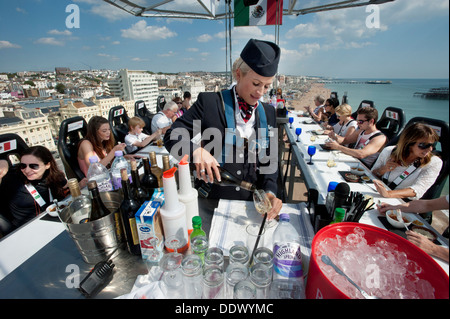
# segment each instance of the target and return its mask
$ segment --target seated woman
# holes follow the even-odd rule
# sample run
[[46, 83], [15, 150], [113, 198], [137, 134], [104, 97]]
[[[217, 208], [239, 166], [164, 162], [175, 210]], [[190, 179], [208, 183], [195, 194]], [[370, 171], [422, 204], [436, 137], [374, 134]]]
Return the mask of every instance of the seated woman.
[[338, 118], [337, 117], [335, 109], [339, 106], [339, 101], [335, 98], [330, 98], [326, 100], [325, 105], [325, 113], [323, 116], [322, 121], [327, 122], [329, 126], [333, 126], [339, 122]]
[[372, 173], [382, 179], [385, 184], [392, 190], [387, 190], [378, 179], [373, 181], [379, 193], [384, 197], [399, 198], [420, 199], [436, 180], [442, 167], [442, 161], [439, 157], [432, 154], [433, 144], [439, 139], [436, 133], [430, 126], [420, 123], [416, 123], [405, 129], [400, 136], [397, 145], [385, 147], [372, 168]]
[[124, 151], [126, 144], [122, 143], [115, 145], [115, 141], [114, 137], [111, 133], [110, 125], [107, 119], [100, 116], [94, 116], [89, 121], [87, 127], [87, 133], [85, 139], [81, 140], [79, 144], [77, 157], [80, 168], [86, 176], [90, 165], [89, 158], [92, 156], [97, 156], [100, 163], [107, 167], [110, 165], [114, 158], [115, 151]]
[[349, 136], [358, 128], [356, 120], [352, 119], [351, 115], [352, 113], [352, 109], [350, 105], [344, 103], [335, 109], [336, 115], [339, 121], [338, 123], [331, 127], [328, 127], [328, 131], [325, 131], [329, 137], [336, 140], [340, 145], [344, 139], [347, 135]]
[[0, 223], [0, 232], [4, 235], [12, 231], [46, 210], [49, 205], [53, 203], [53, 199], [62, 200], [68, 193], [67, 183], [64, 172], [60, 171], [50, 151], [46, 148], [42, 146], [35, 146], [27, 149], [22, 152], [20, 162], [18, 169], [10, 169], [7, 161], [0, 159], [0, 194], [2, 205], [2, 215], [3, 220]]
[[133, 117], [128, 120], [129, 131], [125, 138], [126, 148], [127, 152], [130, 153], [135, 151], [148, 145], [151, 141], [156, 140], [160, 136], [160, 132], [158, 131], [150, 135], [143, 133], [143, 129], [145, 126], [145, 122], [141, 118], [137, 117]]

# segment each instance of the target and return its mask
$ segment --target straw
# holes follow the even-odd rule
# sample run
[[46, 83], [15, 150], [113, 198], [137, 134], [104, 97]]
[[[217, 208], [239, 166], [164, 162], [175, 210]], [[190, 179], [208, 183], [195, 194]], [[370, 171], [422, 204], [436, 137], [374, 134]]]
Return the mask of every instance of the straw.
[[253, 260], [254, 253], [257, 248], [262, 232], [264, 228], [265, 222], [267, 218], [267, 213], [265, 213], [259, 231], [254, 247], [249, 261], [249, 265], [251, 265]]

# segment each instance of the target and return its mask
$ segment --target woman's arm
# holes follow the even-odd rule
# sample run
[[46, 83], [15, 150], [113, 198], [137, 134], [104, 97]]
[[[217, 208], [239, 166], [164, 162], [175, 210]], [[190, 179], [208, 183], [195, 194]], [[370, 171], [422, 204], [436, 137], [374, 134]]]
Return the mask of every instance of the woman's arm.
[[9, 165], [7, 161], [5, 160], [0, 160], [0, 185], [2, 181], [2, 179], [7, 173], [9, 169]]

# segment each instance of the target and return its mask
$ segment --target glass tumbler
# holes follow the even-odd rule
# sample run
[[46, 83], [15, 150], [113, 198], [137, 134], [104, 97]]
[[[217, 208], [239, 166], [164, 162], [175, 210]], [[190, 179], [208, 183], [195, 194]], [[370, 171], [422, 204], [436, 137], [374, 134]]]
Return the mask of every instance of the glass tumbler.
[[253, 261], [253, 264], [262, 263], [266, 265], [270, 270], [272, 273], [273, 267], [273, 251], [265, 247], [260, 247], [255, 250]]
[[202, 261], [199, 255], [192, 254], [194, 255], [189, 255], [184, 258], [181, 264], [181, 267], [183, 275], [183, 280], [185, 292], [185, 297], [189, 299], [201, 299], [202, 295], [203, 285], [202, 278]]
[[248, 270], [247, 266], [240, 263], [232, 263], [230, 264], [229, 264], [226, 270], [226, 275], [225, 298], [228, 299], [233, 299], [234, 293], [234, 286], [239, 282], [245, 280], [248, 276]]
[[[246, 244], [250, 257], [253, 252], [254, 247], [257, 240], [261, 224], [253, 223], [246, 226], [246, 235], [247, 237]], [[264, 244], [264, 237], [265, 229], [263, 229], [259, 239], [258, 246], [263, 246]]]
[[223, 272], [224, 268], [224, 257], [222, 249], [221, 249], [217, 247], [211, 247], [210, 249], [209, 247], [205, 254], [204, 261], [205, 267], [213, 265], [215, 265], [219, 266], [222, 270]]
[[245, 265], [248, 266], [249, 258], [249, 253], [247, 247], [240, 245], [235, 245], [230, 248], [229, 253], [229, 260], [230, 264], [233, 263], [237, 262]]
[[217, 265], [205, 266], [203, 274], [203, 288], [202, 299], [224, 299], [224, 277], [223, 268]]
[[246, 280], [237, 283], [234, 287], [234, 299], [256, 299], [256, 288], [250, 281]]
[[254, 285], [256, 289], [256, 299], [267, 299], [269, 294], [270, 286], [272, 279], [272, 270], [266, 265], [262, 263], [256, 263], [251, 267], [250, 272], [250, 280]]

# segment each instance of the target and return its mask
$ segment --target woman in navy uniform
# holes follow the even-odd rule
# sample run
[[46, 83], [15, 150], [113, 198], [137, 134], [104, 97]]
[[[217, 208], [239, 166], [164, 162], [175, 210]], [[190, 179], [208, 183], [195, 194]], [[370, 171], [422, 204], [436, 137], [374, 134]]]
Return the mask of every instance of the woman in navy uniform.
[[[277, 197], [278, 155], [276, 116], [275, 109], [268, 104], [259, 102], [261, 98], [271, 86], [277, 71], [280, 54], [280, 48], [272, 42], [250, 39], [233, 65], [233, 75], [237, 84], [230, 89], [220, 92], [206, 92], [199, 94], [198, 99], [184, 115], [175, 121], [164, 137], [165, 146], [174, 157], [180, 158], [185, 154], [190, 154], [191, 162], [195, 164], [197, 175], [206, 182], [212, 181], [214, 177], [220, 182], [220, 174], [217, 167], [221, 166], [237, 178], [254, 184], [257, 188], [265, 190], [272, 202], [272, 209], [268, 214], [268, 219], [275, 218], [281, 209], [282, 203]], [[210, 188], [207, 198], [215, 198], [245, 200], [252, 200], [252, 193], [240, 187], [209, 184]]]

